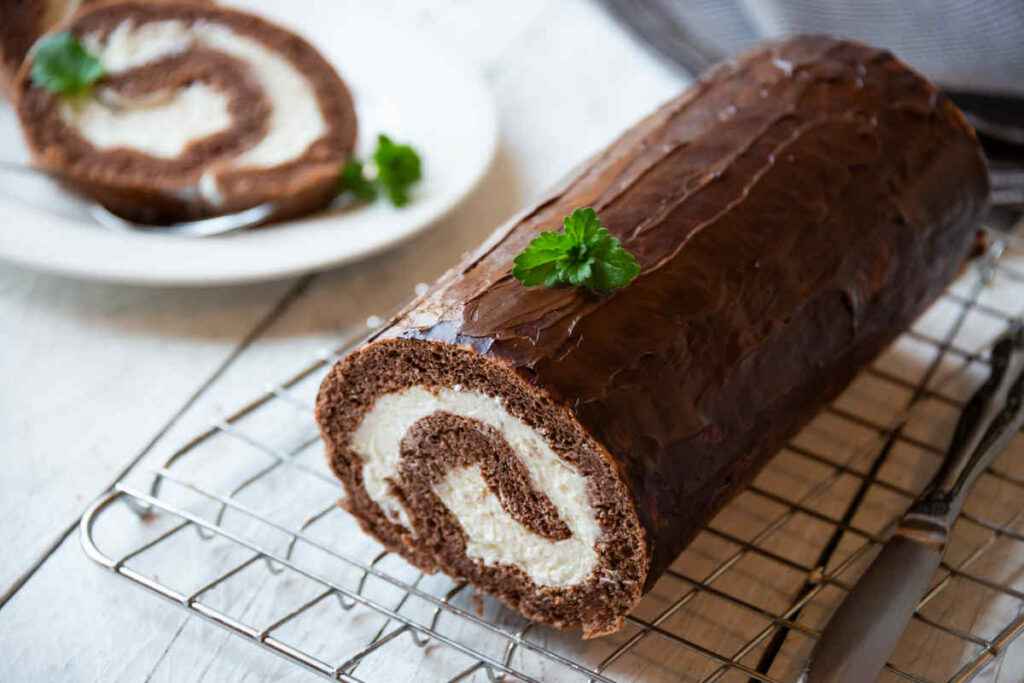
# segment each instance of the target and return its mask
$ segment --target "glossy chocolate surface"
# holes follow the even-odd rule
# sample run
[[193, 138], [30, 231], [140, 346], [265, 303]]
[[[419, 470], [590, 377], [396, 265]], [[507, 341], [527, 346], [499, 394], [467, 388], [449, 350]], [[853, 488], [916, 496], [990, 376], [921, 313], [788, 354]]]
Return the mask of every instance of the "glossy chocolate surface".
[[[715, 69], [690, 90], [636, 125], [545, 200], [499, 230], [481, 249], [452, 271], [382, 334], [464, 343], [512, 365], [525, 377], [571, 407], [580, 422], [611, 452], [628, 481], [653, 552], [649, 586], [719, 507], [746, 484], [788, 438], [935, 299], [954, 276], [968, 250], [988, 196], [987, 172], [975, 136], [953, 105], [929, 83], [886, 52], [820, 35], [777, 42]], [[558, 229], [565, 214], [589, 205], [642, 263], [642, 273], [629, 287], [603, 298], [572, 289], [526, 289], [509, 275], [513, 259], [541, 229]]]

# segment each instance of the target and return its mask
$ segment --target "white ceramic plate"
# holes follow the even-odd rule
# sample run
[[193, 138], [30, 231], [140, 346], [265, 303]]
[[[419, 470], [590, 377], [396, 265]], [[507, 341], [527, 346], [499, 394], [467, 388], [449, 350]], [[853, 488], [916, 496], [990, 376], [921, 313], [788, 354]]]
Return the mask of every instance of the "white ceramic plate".
[[[221, 237], [194, 239], [112, 232], [100, 227], [50, 183], [36, 182], [6, 174], [0, 177], [0, 257], [28, 267], [83, 278], [153, 285], [212, 285], [278, 278], [349, 262], [371, 255], [410, 237], [443, 216], [471, 191], [491, 163], [498, 137], [495, 106], [483, 81], [435, 45], [400, 31], [377, 17], [342, 11], [339, 3], [284, 0], [251, 0], [229, 4], [254, 11], [302, 34], [334, 64], [354, 92], [359, 124], [358, 155], [367, 157], [379, 131], [415, 145], [424, 159], [424, 179], [415, 188], [412, 203], [398, 210], [381, 200], [369, 206], [325, 211], [302, 219]], [[0, 159], [22, 161], [26, 158], [13, 112], [7, 104], [0, 104]]]

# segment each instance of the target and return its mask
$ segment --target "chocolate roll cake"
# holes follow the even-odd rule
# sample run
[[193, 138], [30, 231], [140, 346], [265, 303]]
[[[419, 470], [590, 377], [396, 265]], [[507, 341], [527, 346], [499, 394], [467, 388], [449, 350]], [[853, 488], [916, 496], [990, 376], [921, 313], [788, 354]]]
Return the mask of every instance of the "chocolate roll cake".
[[32, 56], [23, 65], [17, 85], [17, 106], [22, 127], [37, 163], [122, 216], [150, 224], [222, 214], [272, 201], [278, 218], [309, 211], [327, 204], [336, 193], [339, 170], [351, 153], [355, 139], [356, 121], [351, 95], [331, 65], [301, 38], [265, 20], [241, 12], [197, 3], [131, 1], [93, 4], [76, 14], [66, 28], [102, 63], [105, 74], [87, 97], [69, 98], [35, 85], [31, 77]]
[[[970, 247], [989, 192], [986, 167], [973, 132], [946, 96], [886, 51], [827, 37], [805, 35], [767, 46], [716, 68], [685, 93], [637, 124], [544, 200], [507, 224], [372, 339], [333, 367], [320, 389], [316, 410], [331, 465], [346, 488], [345, 505], [369, 533], [425, 571], [441, 570], [495, 595], [531, 619], [561, 627], [582, 626], [584, 637], [610, 633], [717, 510], [745, 486], [780, 447], [931, 303], [955, 275]], [[539, 234], [579, 207], [592, 207], [643, 268], [632, 284], [602, 297], [578, 288], [526, 288], [511, 275], [513, 259]]]

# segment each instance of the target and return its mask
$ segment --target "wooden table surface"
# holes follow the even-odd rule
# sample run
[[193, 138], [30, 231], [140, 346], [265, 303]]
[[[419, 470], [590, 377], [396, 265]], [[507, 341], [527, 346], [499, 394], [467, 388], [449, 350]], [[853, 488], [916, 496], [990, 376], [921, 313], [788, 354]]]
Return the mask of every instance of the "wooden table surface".
[[[608, 143], [619, 132], [685, 86], [687, 79], [648, 53], [592, 3], [581, 0], [518, 0], [514, 3], [443, 0], [385, 0], [373, 9], [446, 45], [482, 71], [499, 105], [501, 138], [497, 159], [477, 191], [451, 216], [405, 246], [357, 265], [286, 281], [217, 289], [159, 289], [84, 283], [0, 265], [0, 601], [0, 681], [228, 681], [313, 680], [312, 676], [218, 630], [196, 626], [196, 618], [137, 590], [90, 562], [80, 549], [76, 525], [89, 503], [136, 468], [150, 467], [213, 420], [306, 363], [321, 349], [333, 347], [343, 330], [404, 301], [417, 283], [432, 280], [501, 222], [583, 158]], [[981, 680], [1005, 683], [1022, 679], [1020, 647]], [[354, 11], [370, 11], [367, 3], [344, 0]]]

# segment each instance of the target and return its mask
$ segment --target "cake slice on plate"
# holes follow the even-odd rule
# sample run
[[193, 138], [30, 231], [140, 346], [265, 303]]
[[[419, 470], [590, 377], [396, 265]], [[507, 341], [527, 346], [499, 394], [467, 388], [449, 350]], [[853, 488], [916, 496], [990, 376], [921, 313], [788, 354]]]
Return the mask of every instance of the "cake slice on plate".
[[354, 149], [356, 118], [350, 93], [334, 68], [306, 40], [258, 16], [216, 6], [192, 3], [126, 1], [94, 4], [76, 14], [66, 27], [74, 40], [102, 65], [102, 76], [85, 94], [67, 95], [42, 86], [33, 76], [33, 64], [43, 50], [33, 52], [21, 69], [16, 86], [18, 115], [35, 162], [122, 216], [144, 223], [162, 223], [229, 213], [271, 201], [277, 218], [308, 212], [327, 204], [336, 194], [339, 170]]

